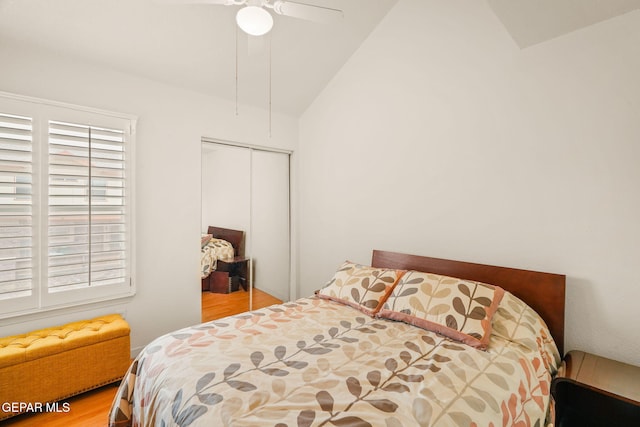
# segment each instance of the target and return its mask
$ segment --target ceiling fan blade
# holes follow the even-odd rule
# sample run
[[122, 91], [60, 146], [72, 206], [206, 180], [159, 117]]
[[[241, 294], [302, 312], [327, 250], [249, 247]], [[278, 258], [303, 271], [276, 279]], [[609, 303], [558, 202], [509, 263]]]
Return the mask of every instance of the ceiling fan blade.
[[187, 3], [198, 4], [202, 4], [221, 5], [232, 5], [237, 3], [233, 0], [188, 0]]
[[290, 1], [280, 0], [276, 0], [273, 5], [273, 8], [275, 12], [281, 15], [293, 17], [321, 23], [333, 23], [339, 21], [343, 18], [343, 14], [342, 10], [307, 4]]
[[243, 4], [245, 1], [238, 2], [238, 0], [159, 0], [163, 3], [176, 4], [194, 4], [217, 5], [226, 5]]

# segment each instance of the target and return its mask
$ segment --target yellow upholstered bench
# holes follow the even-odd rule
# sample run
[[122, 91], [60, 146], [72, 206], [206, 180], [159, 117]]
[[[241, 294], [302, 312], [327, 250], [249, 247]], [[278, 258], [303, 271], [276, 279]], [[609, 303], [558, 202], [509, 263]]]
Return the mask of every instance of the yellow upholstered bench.
[[62, 326], [34, 331], [26, 334], [0, 338], [0, 420], [17, 414], [16, 409], [31, 403], [33, 408], [45, 407], [46, 403], [60, 400], [100, 386], [120, 380], [130, 365], [130, 329], [128, 324], [120, 315], [114, 314], [100, 317], [90, 320], [71, 323]]

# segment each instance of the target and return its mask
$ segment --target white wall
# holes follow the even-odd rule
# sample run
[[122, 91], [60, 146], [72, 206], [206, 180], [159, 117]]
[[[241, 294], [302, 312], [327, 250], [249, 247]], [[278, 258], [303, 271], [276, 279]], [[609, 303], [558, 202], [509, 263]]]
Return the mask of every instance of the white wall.
[[184, 91], [91, 64], [58, 56], [55, 52], [43, 52], [2, 39], [0, 43], [0, 91], [9, 92], [137, 115], [138, 121], [136, 140], [136, 242], [137, 294], [132, 299], [113, 304], [75, 310], [65, 310], [43, 316], [34, 316], [2, 321], [0, 335], [25, 332], [30, 329], [114, 311], [124, 313], [132, 328], [132, 346], [135, 351], [161, 334], [200, 321], [199, 237], [201, 224], [201, 140], [203, 136], [288, 149], [295, 149], [297, 138], [297, 122], [293, 118], [274, 113], [271, 139], [268, 130], [268, 112], [241, 106], [239, 117], [235, 115], [235, 106], [231, 103], [192, 92]]
[[640, 257], [640, 78], [640, 12], [631, 13], [520, 51], [485, 3], [474, 0], [432, 1], [401, 0], [300, 119], [299, 182], [299, 275], [302, 295], [309, 294], [328, 280], [343, 259], [368, 263], [373, 248], [567, 274], [566, 349], [582, 349], [640, 365], [640, 291], [638, 269]]

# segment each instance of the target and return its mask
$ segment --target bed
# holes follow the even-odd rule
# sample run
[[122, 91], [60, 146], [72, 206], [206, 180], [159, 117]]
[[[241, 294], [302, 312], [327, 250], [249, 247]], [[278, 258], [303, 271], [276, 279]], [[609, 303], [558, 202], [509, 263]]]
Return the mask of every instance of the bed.
[[[243, 231], [230, 229], [219, 227], [209, 226], [206, 234], [202, 234], [201, 239], [201, 281], [202, 291], [209, 291], [217, 293], [227, 293], [238, 289], [237, 283], [235, 287], [229, 281], [230, 275], [227, 263], [233, 263], [235, 259], [242, 256], [244, 235]], [[220, 264], [222, 268], [218, 268], [218, 261], [222, 261]]]
[[119, 389], [110, 412], [110, 426], [148, 425], [239, 426], [467, 426], [546, 425], [552, 421], [549, 387], [563, 353], [565, 276], [375, 250], [370, 267], [346, 262], [314, 296], [187, 328], [163, 336], [150, 343], [133, 362]]

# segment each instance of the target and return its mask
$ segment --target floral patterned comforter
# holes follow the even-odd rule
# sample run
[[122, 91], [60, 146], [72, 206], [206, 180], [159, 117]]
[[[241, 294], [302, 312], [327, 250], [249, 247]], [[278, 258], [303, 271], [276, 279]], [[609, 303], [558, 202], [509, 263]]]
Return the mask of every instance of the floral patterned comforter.
[[201, 248], [201, 278], [206, 278], [211, 272], [216, 270], [217, 264], [217, 260], [232, 260], [234, 257], [234, 250], [232, 244], [225, 240], [214, 238], [208, 238]]
[[348, 306], [314, 297], [202, 324], [162, 336], [147, 346], [135, 360], [122, 382], [110, 413], [110, 426], [330, 426], [543, 426], [549, 411], [549, 385], [559, 363], [559, 355], [546, 327], [536, 313], [514, 296], [507, 292], [493, 320], [493, 331], [488, 351], [478, 350], [408, 324], [370, 317]]

